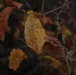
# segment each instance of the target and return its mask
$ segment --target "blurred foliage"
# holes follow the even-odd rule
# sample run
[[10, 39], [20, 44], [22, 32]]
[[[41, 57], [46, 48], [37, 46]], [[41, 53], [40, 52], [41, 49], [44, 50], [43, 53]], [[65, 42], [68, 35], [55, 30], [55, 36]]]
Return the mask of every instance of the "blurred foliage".
[[[6, 32], [2, 35], [5, 35], [5, 39], [3, 41], [0, 39], [0, 75], [76, 75], [76, 66], [75, 68], [76, 60], [76, 4], [75, 0], [45, 0], [44, 5], [44, 9], [43, 14], [50, 11], [50, 10], [55, 9], [60, 6], [63, 5], [64, 1], [69, 1], [67, 2], [73, 1], [72, 3], [67, 5], [62, 8], [50, 13], [46, 15], [42, 15], [42, 11], [41, 13], [42, 7], [42, 0], [11, 0], [14, 1], [20, 2], [20, 4], [16, 5], [16, 3], [13, 3], [12, 5], [7, 2], [7, 4], [3, 1], [5, 0], [0, 0], [0, 28], [3, 28], [0, 32], [4, 29], [6, 24], [10, 27], [11, 31], [9, 33], [5, 31]], [[40, 54], [36, 51], [35, 50], [37, 50], [37, 47], [36, 48], [34, 51], [31, 46], [31, 49], [26, 40], [25, 38], [26, 34], [24, 34], [24, 27], [26, 27], [28, 32], [30, 32], [27, 34], [34, 34], [34, 32], [33, 32], [36, 28], [33, 29], [33, 26], [31, 26], [32, 24], [37, 26], [39, 22], [39, 29], [36, 33], [37, 34], [32, 36], [34, 37], [35, 35], [38, 39], [38, 44], [43, 41], [39, 39], [42, 38], [43, 33], [39, 34], [42, 36], [37, 35], [40, 33], [38, 31], [41, 31], [40, 28], [44, 28], [46, 33], [46, 37], [45, 38], [43, 37], [45, 39], [45, 43], [42, 44], [44, 44], [43, 47], [40, 45], [42, 48]], [[15, 71], [14, 71], [11, 69], [9, 69], [10, 66], [8, 66], [9, 58], [9, 56], [11, 60], [12, 66], [13, 67], [14, 64], [18, 66], [14, 66], [15, 67]], [[29, 10], [34, 10], [33, 17], [30, 15], [31, 20], [28, 21], [28, 17], [29, 19], [27, 12]], [[10, 11], [12, 12], [10, 13], [6, 12], [4, 8], [7, 8], [7, 11], [9, 11], [8, 8], [13, 8], [14, 5], [14, 9]], [[15, 53], [17, 54], [11, 55], [12, 50], [15, 49]], [[21, 55], [19, 54], [21, 54], [20, 50], [18, 53], [18, 49], [19, 49], [24, 53]], [[30, 25], [33, 30], [31, 31], [27, 29], [30, 28]], [[24, 54], [27, 55], [27, 60], [23, 55]], [[37, 43], [36, 38], [34, 38], [35, 43]], [[15, 57], [18, 57], [18, 62]], [[34, 21], [36, 20], [37, 17], [38, 22]], [[23, 6], [19, 8], [19, 5]], [[23, 57], [21, 60], [20, 62], [20, 59], [22, 57]], [[14, 63], [17, 62], [16, 64]], [[4, 10], [4, 14], [3, 12]], [[30, 37], [29, 35], [28, 37]], [[6, 16], [8, 17], [5, 17]], [[31, 38], [32, 40], [32, 37]]]

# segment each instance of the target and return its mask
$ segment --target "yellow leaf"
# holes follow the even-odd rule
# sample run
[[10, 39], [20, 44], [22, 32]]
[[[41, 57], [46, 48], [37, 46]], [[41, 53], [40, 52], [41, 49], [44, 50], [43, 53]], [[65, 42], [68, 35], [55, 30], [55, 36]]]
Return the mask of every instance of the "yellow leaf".
[[72, 35], [71, 31], [64, 25], [63, 27], [62, 25], [63, 35], [65, 38]]
[[25, 24], [25, 29], [24, 34], [25, 32], [25, 38], [27, 45], [35, 51], [35, 52], [40, 53], [40, 51], [43, 45], [44, 45], [45, 39], [45, 35], [46, 37], [45, 31], [42, 26], [41, 22], [36, 18], [34, 16], [33, 11], [28, 11], [27, 14], [28, 12], [28, 17]]
[[[59, 68], [61, 66], [61, 62], [58, 61], [58, 60], [50, 56], [44, 56], [40, 58], [42, 59], [42, 62], [48, 63], [49, 62], [49, 64], [46, 64], [52, 67], [53, 66], [54, 68]], [[50, 64], [52, 64], [50, 65]], [[51, 66], [51, 65], [53, 65]]]
[[63, 33], [64, 38], [68, 38], [67, 37], [72, 35], [71, 31], [65, 26], [67, 25], [60, 26], [59, 22], [55, 22], [55, 24], [58, 26], [59, 30], [63, 32]]
[[9, 68], [15, 71], [16, 71], [20, 64], [23, 59], [26, 58], [27, 59], [28, 58], [26, 54], [25, 56], [25, 54], [22, 50], [18, 49], [17, 50], [15, 49], [14, 48], [10, 54], [9, 61], [9, 65], [8, 63]]

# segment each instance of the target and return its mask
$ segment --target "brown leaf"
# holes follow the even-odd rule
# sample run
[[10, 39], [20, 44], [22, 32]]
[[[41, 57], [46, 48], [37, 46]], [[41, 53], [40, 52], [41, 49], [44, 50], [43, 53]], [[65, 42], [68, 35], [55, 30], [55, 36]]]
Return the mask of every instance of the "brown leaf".
[[8, 25], [8, 19], [10, 14], [13, 9], [12, 7], [6, 7], [0, 14], [0, 40], [4, 40], [5, 34], [6, 32], [10, 32], [10, 29]]
[[4, 0], [9, 7], [15, 7], [20, 8], [24, 5], [23, 4], [15, 1], [9, 0]]
[[25, 29], [24, 34], [25, 32], [25, 38], [27, 45], [35, 51], [35, 52], [40, 53], [40, 51], [45, 41], [45, 35], [46, 37], [45, 31], [42, 27], [42, 25], [40, 21], [36, 18], [34, 16], [33, 11], [28, 11], [28, 17], [25, 24]]
[[[42, 22], [42, 24], [44, 26], [49, 23], [49, 24], [54, 24], [54, 23], [50, 17], [47, 17], [47, 16], [42, 16], [41, 12], [34, 12], [34, 17], [37, 18]], [[42, 16], [42, 17], [41, 17]]]
[[42, 52], [43, 53], [47, 54], [53, 57], [58, 59], [59, 58], [64, 58], [65, 54], [65, 47], [62, 46], [59, 40], [54, 37], [49, 37], [46, 43], [44, 44]]
[[51, 18], [46, 16], [44, 16], [41, 18], [41, 22], [42, 22], [44, 26], [49, 23], [52, 24], [54, 24]]
[[11, 53], [10, 54], [9, 61], [9, 65], [8, 63], [9, 68], [15, 71], [16, 71], [20, 64], [23, 59], [26, 58], [27, 60], [27, 57], [24, 52], [20, 49], [13, 49]]
[[61, 64], [63, 63], [58, 60], [52, 57], [47, 55], [48, 56], [45, 56], [41, 57], [41, 59], [42, 63], [48, 71], [50, 71], [52, 75], [66, 75], [65, 71], [64, 73], [64, 68], [62, 67], [63, 65]]
[[51, 44], [55, 46], [59, 46], [60, 48], [64, 50], [64, 46], [62, 46], [60, 41], [54, 36], [48, 36], [47, 34], [46, 38], [46, 42], [50, 42]]

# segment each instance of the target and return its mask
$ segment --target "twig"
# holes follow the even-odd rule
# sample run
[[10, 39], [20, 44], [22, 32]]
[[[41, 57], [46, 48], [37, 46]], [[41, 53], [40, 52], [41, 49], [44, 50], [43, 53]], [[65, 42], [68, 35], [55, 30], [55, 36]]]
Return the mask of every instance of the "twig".
[[70, 57], [67, 58], [71, 61], [76, 61], [76, 59], [74, 59]]
[[72, 58], [72, 57], [75, 52], [72, 50], [68, 52], [67, 57], [68, 59], [72, 61], [76, 61], [76, 59]]
[[[66, 43], [65, 43], [64, 37], [62, 33], [62, 40], [65, 47], [65, 52], [67, 52], [65, 53], [66, 63], [67, 64], [67, 68], [68, 68], [68, 75], [71, 75], [71, 67], [70, 68], [69, 57], [68, 57], [68, 50], [66, 49]], [[56, 22], [58, 26], [58, 30], [61, 30], [61, 27], [59, 22], [59, 18], [61, 18], [59, 17], [61, 13], [63, 12], [63, 8], [65, 5], [72, 3], [72, 1], [67, 3], [66, 3], [67, 2], [67, 0], [65, 0], [65, 1], [62, 6], [59, 7], [53, 10], [52, 10], [53, 12], [54, 10], [59, 9], [61, 8], [61, 10], [59, 11], [59, 13], [57, 14], [57, 22]], [[57, 34], [58, 34], [58, 31]], [[50, 11], [51, 12], [51, 11]], [[58, 35], [57, 36], [58, 36]]]
[[41, 12], [43, 17], [44, 5], [44, 0], [42, 0], [42, 7]]
[[71, 75], [71, 70], [68, 57], [66, 55], [66, 62], [69, 74], [70, 75]]
[[65, 6], [66, 5], [70, 4], [74, 1], [71, 1], [67, 3], [66, 4], [56, 8], [43, 14], [44, 15], [46, 15], [59, 9]]
[[66, 57], [65, 55], [66, 59], [66, 63], [68, 70], [68, 75], [71, 75], [71, 69], [68, 57], [67, 53], [68, 55], [69, 52], [68, 50], [65, 45]]
[[63, 11], [64, 8], [62, 8], [66, 5], [67, 1], [68, 0], [65, 0], [62, 6], [63, 6], [57, 15], [57, 20], [59, 23], [59, 17]]
[[57, 15], [57, 20], [59, 23], [59, 17], [63, 10], [63, 7]]

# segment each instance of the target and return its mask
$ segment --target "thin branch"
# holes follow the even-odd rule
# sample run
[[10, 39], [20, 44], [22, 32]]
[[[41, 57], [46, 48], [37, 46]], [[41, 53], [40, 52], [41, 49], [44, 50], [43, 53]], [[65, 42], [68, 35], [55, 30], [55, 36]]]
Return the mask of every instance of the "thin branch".
[[70, 57], [67, 58], [72, 61], [76, 61], [76, 59], [74, 59]]
[[65, 0], [62, 6], [63, 6], [59, 12], [58, 14], [57, 12], [57, 20], [59, 23], [59, 19], [61, 14], [62, 13], [64, 8], [63, 8], [66, 4], [68, 1], [69, 0]]
[[68, 70], [68, 72], [69, 74], [67, 75], [71, 75], [71, 69], [68, 58], [66, 56], [66, 62]]
[[43, 17], [44, 5], [44, 0], [42, 0], [42, 10], [41, 8], [42, 15]]
[[59, 9], [60, 9], [66, 5], [70, 4], [74, 1], [71, 1], [67, 3], [66, 4], [56, 8], [43, 14], [44, 15], [46, 15]]

